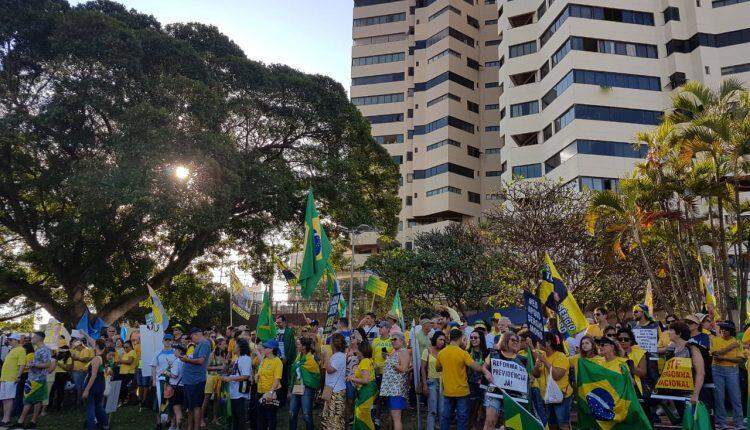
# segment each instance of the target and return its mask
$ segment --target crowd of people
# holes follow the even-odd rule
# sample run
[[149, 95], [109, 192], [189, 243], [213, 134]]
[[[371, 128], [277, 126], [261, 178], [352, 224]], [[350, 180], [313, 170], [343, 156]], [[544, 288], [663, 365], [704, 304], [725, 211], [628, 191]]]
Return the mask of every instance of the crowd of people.
[[[569, 429], [576, 414], [578, 360], [588, 359], [609, 370], [628, 375], [651, 422], [661, 421], [671, 408], [681, 412], [687, 403], [702, 402], [711, 410], [715, 429], [744, 429], [743, 398], [746, 394], [745, 351], [750, 351], [750, 327], [739, 335], [732, 321], [714, 321], [709, 315], [698, 313], [679, 318], [670, 314], [662, 322], [654, 318], [645, 305], [639, 304], [617, 325], [604, 307], [594, 309], [588, 328], [573, 339], [560, 332], [554, 317], [549, 319], [542, 339], [536, 339], [525, 324], [516, 325], [496, 312], [487, 323], [481, 319], [471, 324], [441, 308], [432, 315], [422, 315], [414, 329], [406, 331], [400, 326], [398, 315], [390, 313], [381, 318], [369, 312], [356, 325], [341, 317], [329, 334], [313, 319], [298, 327], [289, 327], [284, 316], [276, 317], [277, 336], [263, 341], [246, 326], [229, 327], [225, 330], [173, 327], [164, 335], [162, 348], [148, 364], [143, 361], [139, 331], [131, 330], [126, 335], [108, 326], [97, 340], [84, 333], [81, 338], [61, 339], [57, 346], [45, 342], [45, 333], [3, 335], [0, 398], [3, 413], [0, 429], [35, 429], [40, 416], [60, 411], [66, 401], [66, 387], [75, 387], [69, 400], [85, 407], [87, 429], [107, 429], [106, 397], [114, 381], [120, 381], [119, 402], [155, 412], [155, 428], [196, 430], [220, 422], [232, 429], [275, 429], [279, 420], [289, 419], [289, 428], [340, 430], [347, 429], [404, 428], [404, 411], [420, 404], [427, 429], [498, 429], [503, 423], [503, 396], [510, 396], [523, 404], [543, 424], [552, 429]], [[695, 387], [684, 395], [686, 402], [664, 401], [653, 393], [665, 360], [672, 357], [688, 358]], [[493, 367], [504, 361], [514, 363], [528, 372], [528, 386], [519, 391], [503, 390], [493, 384]], [[636, 344], [635, 329], [656, 329], [659, 349], [650, 353]], [[320, 408], [319, 426], [314, 419], [314, 409]], [[288, 416], [280, 417], [280, 408], [288, 408]]]

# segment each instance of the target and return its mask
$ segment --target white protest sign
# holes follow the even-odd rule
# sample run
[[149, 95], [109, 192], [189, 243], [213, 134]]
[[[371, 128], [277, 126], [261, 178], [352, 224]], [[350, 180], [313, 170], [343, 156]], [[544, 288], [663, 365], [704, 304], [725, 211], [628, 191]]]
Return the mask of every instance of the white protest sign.
[[113, 413], [117, 410], [117, 406], [119, 401], [119, 395], [122, 381], [118, 380], [116, 381], [111, 381], [109, 384], [109, 389], [105, 406], [105, 413], [109, 414]]
[[62, 323], [50, 321], [47, 325], [44, 331], [45, 335], [45, 339], [44, 342], [47, 347], [53, 350], [57, 350], [60, 346], [59, 343], [61, 338], [63, 325]]
[[157, 324], [158, 325], [150, 326], [155, 330], [153, 330], [146, 325], [140, 325], [139, 329], [141, 346], [141, 354], [140, 369], [144, 370], [144, 369], [149, 371], [144, 374], [149, 375], [150, 373], [150, 367], [155, 357], [163, 348], [162, 342], [164, 334], [162, 326]]
[[493, 358], [492, 357], [491, 362], [493, 381], [493, 385], [504, 390], [508, 390], [525, 394], [528, 392], [528, 373], [524, 367], [514, 362]]
[[634, 335], [637, 345], [646, 351], [650, 353], [657, 353], [658, 345], [658, 334], [656, 329], [646, 329], [636, 328], [632, 330]]

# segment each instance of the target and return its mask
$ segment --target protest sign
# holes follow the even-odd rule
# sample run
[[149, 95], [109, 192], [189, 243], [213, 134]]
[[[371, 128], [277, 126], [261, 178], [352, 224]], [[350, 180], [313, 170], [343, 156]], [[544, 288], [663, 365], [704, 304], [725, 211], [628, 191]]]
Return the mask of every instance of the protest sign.
[[491, 361], [492, 374], [493, 378], [492, 384], [497, 387], [507, 391], [511, 391], [521, 393], [525, 396], [528, 392], [528, 374], [525, 368], [517, 363], [496, 358], [492, 358]]
[[62, 323], [50, 321], [47, 325], [44, 331], [45, 334], [44, 345], [53, 350], [57, 350], [60, 346], [59, 344], [62, 334], [62, 330], [63, 326]]
[[327, 312], [327, 316], [323, 332], [324, 336], [326, 337], [332, 333], [339, 316], [339, 301], [341, 297], [341, 292], [337, 292], [332, 294], [330, 298]]
[[109, 386], [108, 395], [106, 396], [105, 413], [109, 414], [113, 413], [117, 410], [117, 406], [119, 402], [119, 397], [121, 386], [122, 381], [118, 380], [114, 381], [110, 381]]
[[646, 351], [650, 353], [656, 354], [658, 347], [658, 336], [657, 329], [650, 329], [636, 328], [632, 330], [637, 345]]
[[164, 334], [162, 326], [157, 324], [153, 326], [141, 325], [139, 327], [141, 346], [141, 352], [140, 369], [149, 369], [155, 357], [163, 348], [162, 342]]
[[528, 329], [533, 340], [540, 341], [543, 339], [544, 325], [544, 319], [541, 312], [542, 306], [540, 300], [534, 295], [524, 290], [524, 299], [527, 318]]
[[694, 388], [694, 383], [692, 373], [692, 363], [690, 358], [675, 357], [666, 362], [662, 373], [656, 385], [656, 389], [678, 390], [683, 391], [692, 392]]

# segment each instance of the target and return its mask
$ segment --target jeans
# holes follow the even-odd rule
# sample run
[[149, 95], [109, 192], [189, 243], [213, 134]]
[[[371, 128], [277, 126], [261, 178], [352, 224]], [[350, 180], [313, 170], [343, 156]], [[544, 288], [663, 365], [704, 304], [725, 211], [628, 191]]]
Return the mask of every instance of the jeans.
[[726, 366], [712, 365], [712, 371], [715, 388], [716, 425], [719, 426], [727, 425], [727, 413], [725, 405], [725, 394], [728, 395], [732, 407], [733, 423], [734, 428], [740, 429], [745, 427], [744, 423], [740, 389], [739, 384], [739, 370], [737, 366], [730, 367]]
[[258, 426], [257, 425], [258, 430], [275, 430], [277, 425], [277, 411], [279, 407], [274, 405], [269, 404], [259, 403], [258, 406], [257, 416]]
[[442, 407], [440, 425], [440, 430], [450, 430], [452, 418], [455, 407], [457, 430], [468, 430], [468, 424], [470, 405], [469, 396], [459, 397], [450, 397], [442, 396]]
[[429, 379], [427, 382], [428, 392], [427, 411], [428, 409], [427, 418], [427, 423], [426, 430], [435, 430], [436, 426], [439, 422], [441, 415], [442, 405], [440, 381], [439, 379]]
[[290, 394], [290, 419], [289, 430], [297, 430], [297, 423], [300, 410], [302, 411], [302, 415], [306, 430], [313, 430], [314, 426], [312, 413], [313, 409], [313, 402], [316, 390], [305, 386], [303, 395]]
[[101, 388], [93, 386], [89, 393], [86, 403], [86, 414], [87, 421], [86, 430], [108, 429], [108, 417], [105, 411], [104, 404], [104, 388], [102, 383]]
[[232, 420], [231, 425], [231, 430], [246, 430], [246, 408], [247, 410], [246, 398], [242, 397], [237, 399], [231, 399]]
[[84, 385], [86, 374], [84, 371], [72, 371], [71, 374], [71, 379], [75, 386], [77, 395], [77, 402], [80, 402], [82, 393], [84, 388]]
[[65, 386], [68, 380], [68, 373], [64, 372], [55, 373], [55, 378], [50, 391], [49, 404], [50, 408], [59, 411], [62, 409], [65, 393]]
[[540, 389], [536, 387], [532, 387], [530, 390], [530, 399], [533, 411], [542, 423], [545, 427], [547, 423], [547, 408], [541, 394]]

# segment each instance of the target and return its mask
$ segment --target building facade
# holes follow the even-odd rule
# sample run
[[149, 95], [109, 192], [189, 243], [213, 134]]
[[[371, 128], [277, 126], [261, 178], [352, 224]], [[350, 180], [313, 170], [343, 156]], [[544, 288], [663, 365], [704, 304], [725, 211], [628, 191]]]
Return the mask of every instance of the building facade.
[[398, 239], [408, 248], [415, 233], [439, 227], [446, 222], [472, 220], [497, 203], [497, 190], [502, 179], [543, 177], [561, 178], [577, 188], [606, 189], [617, 187], [618, 179], [629, 174], [648, 149], [633, 147], [635, 133], [657, 124], [670, 102], [671, 91], [689, 79], [715, 86], [730, 76], [750, 83], [750, 0], [534, 0], [354, 0], [351, 98], [371, 124], [373, 137], [387, 149], [401, 170], [399, 230]]

